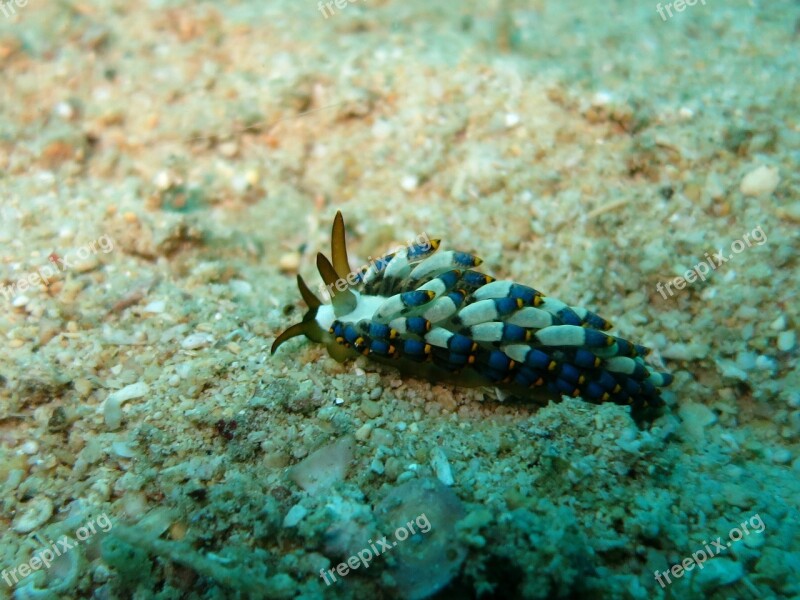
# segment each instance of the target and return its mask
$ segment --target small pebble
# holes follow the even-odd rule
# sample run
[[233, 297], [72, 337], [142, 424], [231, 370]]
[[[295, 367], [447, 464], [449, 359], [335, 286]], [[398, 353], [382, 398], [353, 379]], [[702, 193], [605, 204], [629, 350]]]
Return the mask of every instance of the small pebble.
[[344, 479], [353, 459], [354, 442], [352, 437], [344, 436], [336, 441], [316, 450], [290, 469], [289, 476], [297, 485], [312, 494], [320, 492], [329, 488], [337, 482]]
[[704, 429], [717, 421], [717, 416], [710, 408], [703, 404], [691, 402], [688, 402], [681, 405], [678, 410], [679, 415], [683, 422], [683, 428], [693, 440], [702, 440], [704, 437]]
[[300, 504], [296, 504], [289, 510], [283, 521], [283, 526], [287, 528], [294, 527], [308, 514], [308, 510], [301, 505]]
[[373, 427], [371, 423], [366, 423], [360, 427], [355, 433], [355, 438], [359, 441], [366, 441], [369, 437], [372, 431]]
[[172, 179], [170, 175], [167, 171], [160, 171], [154, 178], [153, 183], [159, 190], [164, 191], [170, 188], [172, 184]]
[[252, 286], [249, 282], [242, 280], [236, 279], [232, 279], [229, 283], [231, 290], [236, 294], [240, 296], [247, 296], [251, 294], [253, 290]]
[[74, 107], [68, 102], [63, 101], [56, 104], [54, 108], [54, 114], [61, 118], [65, 120], [72, 120], [76, 113]]
[[787, 324], [787, 320], [785, 315], [781, 315], [770, 324], [770, 328], [776, 331], [782, 331], [786, 329]]
[[796, 340], [796, 334], [794, 330], [787, 330], [780, 333], [777, 339], [777, 346], [780, 351], [788, 352], [795, 348]]
[[394, 439], [393, 435], [390, 432], [380, 428], [377, 428], [372, 431], [371, 438], [372, 445], [375, 447], [382, 446], [391, 447], [393, 443]]
[[90, 272], [98, 268], [101, 263], [96, 255], [90, 255], [84, 258], [77, 256], [72, 264], [75, 271], [79, 273], [85, 273]]
[[182, 348], [189, 350], [196, 349], [210, 345], [215, 340], [211, 334], [203, 332], [197, 332], [186, 337], [181, 344]]
[[791, 452], [787, 449], [781, 448], [772, 453], [771, 459], [774, 463], [779, 464], [786, 464], [790, 462], [792, 458]]
[[116, 441], [112, 443], [112, 452], [118, 456], [125, 458], [133, 458], [135, 454], [134, 450], [129, 446], [127, 442], [120, 441]]
[[143, 312], [146, 313], [156, 314], [160, 314], [164, 312], [166, 307], [166, 303], [162, 300], [158, 300], [149, 303], [144, 307]]
[[402, 189], [407, 192], [412, 192], [416, 190], [419, 182], [417, 177], [413, 175], [407, 175], [402, 178], [400, 185]]
[[382, 404], [371, 400], [362, 400], [360, 407], [362, 411], [367, 417], [371, 418], [375, 418], [379, 416], [382, 412]]
[[295, 273], [297, 272], [300, 264], [300, 255], [295, 252], [290, 252], [282, 255], [279, 260], [279, 268], [282, 272]]
[[370, 468], [371, 471], [379, 475], [383, 475], [385, 471], [384, 465], [380, 459], [375, 458], [371, 463]]
[[755, 365], [759, 370], [761, 370], [773, 372], [777, 370], [777, 361], [771, 357], [763, 355], [759, 355], [756, 360]]
[[24, 454], [29, 455], [37, 454], [36, 453], [39, 447], [38, 444], [35, 440], [28, 440], [22, 445], [21, 450]]
[[73, 381], [73, 387], [78, 394], [83, 398], [87, 397], [91, 393], [93, 389], [92, 383], [88, 380], [84, 378], [79, 378]]
[[751, 534], [747, 536], [742, 540], [745, 546], [751, 549], [757, 549], [763, 546], [765, 542], [765, 537], [762, 530], [761, 532], [751, 532]]
[[757, 197], [768, 196], [774, 192], [780, 181], [779, 173], [777, 168], [762, 165], [746, 174], [742, 180], [740, 186], [740, 192], [746, 196]]
[[221, 155], [227, 158], [232, 158], [237, 155], [239, 150], [238, 145], [234, 142], [226, 142], [219, 145], [219, 151]]
[[728, 585], [737, 581], [742, 577], [744, 573], [742, 564], [727, 558], [721, 557], [715, 557], [714, 559], [705, 563], [705, 567], [696, 574], [696, 581], [700, 588], [705, 591], [715, 590], [720, 587]]
[[449, 462], [444, 452], [440, 447], [436, 447], [431, 452], [430, 458], [432, 467], [437, 478], [446, 486], [451, 486], [454, 484], [454, 480]]
[[796, 201], [794, 202], [777, 208], [776, 212], [779, 217], [789, 220], [796, 223], [800, 222], [800, 201]]

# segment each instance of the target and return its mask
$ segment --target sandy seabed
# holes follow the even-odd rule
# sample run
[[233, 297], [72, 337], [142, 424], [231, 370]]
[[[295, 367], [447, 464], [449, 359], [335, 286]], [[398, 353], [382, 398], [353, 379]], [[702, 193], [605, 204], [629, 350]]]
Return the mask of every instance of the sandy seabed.
[[[513, 1], [437, 3], [370, 0], [321, 6], [310, 2], [12, 2], [0, 2], [0, 334], [0, 598], [800, 598], [800, 385], [797, 362], [800, 154], [797, 2], [676, 2]], [[675, 374], [662, 415], [637, 425], [627, 407], [568, 399], [542, 407], [499, 401], [497, 391], [412, 378], [363, 358], [338, 364], [321, 346], [300, 338], [269, 354], [274, 338], [304, 313], [294, 281], [297, 272], [316, 287], [315, 254], [327, 251], [335, 211], [345, 215], [351, 262], [357, 266], [421, 233], [482, 257], [485, 272], [524, 283], [614, 321], [614, 332], [654, 348], [653, 361]], [[398, 543], [366, 564], [349, 560], [384, 535]], [[397, 529], [411, 522], [419, 530], [401, 541]]]

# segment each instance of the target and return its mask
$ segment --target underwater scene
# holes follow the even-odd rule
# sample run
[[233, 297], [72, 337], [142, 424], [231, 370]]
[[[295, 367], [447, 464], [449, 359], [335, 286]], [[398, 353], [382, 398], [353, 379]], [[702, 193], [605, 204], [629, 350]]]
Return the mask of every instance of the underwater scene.
[[794, 0], [504, 0], [445, 2], [418, 0], [0, 0], [0, 600], [631, 599], [800, 599], [800, 3]]

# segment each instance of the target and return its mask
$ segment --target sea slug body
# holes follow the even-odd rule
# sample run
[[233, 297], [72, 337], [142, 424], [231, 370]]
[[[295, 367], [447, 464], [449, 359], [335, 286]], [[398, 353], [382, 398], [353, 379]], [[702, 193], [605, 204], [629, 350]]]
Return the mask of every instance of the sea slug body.
[[470, 386], [495, 386], [515, 397], [534, 400], [561, 395], [578, 396], [591, 403], [612, 402], [633, 407], [634, 411], [663, 405], [658, 389], [670, 384], [673, 376], [655, 370], [643, 360], [650, 349], [607, 333], [613, 325], [592, 311], [567, 305], [532, 288], [510, 281], [499, 281], [474, 269], [483, 261], [467, 252], [439, 251], [439, 239], [414, 244], [382, 258], [353, 274], [346, 253], [344, 222], [340, 211], [334, 220], [331, 245], [332, 262], [319, 252], [316, 266], [331, 295], [331, 304], [322, 303], [298, 274], [297, 285], [309, 309], [302, 321], [288, 328], [273, 342], [272, 353], [289, 338], [301, 335], [325, 344], [331, 356], [341, 361], [359, 354], [393, 365], [413, 375]]

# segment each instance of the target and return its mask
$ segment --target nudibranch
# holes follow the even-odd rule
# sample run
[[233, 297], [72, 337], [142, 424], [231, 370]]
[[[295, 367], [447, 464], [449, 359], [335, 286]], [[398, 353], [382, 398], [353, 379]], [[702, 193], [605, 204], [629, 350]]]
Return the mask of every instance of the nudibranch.
[[658, 389], [672, 382], [671, 374], [656, 371], [643, 360], [651, 350], [605, 332], [613, 328], [610, 322], [584, 308], [570, 306], [525, 285], [493, 278], [474, 269], [483, 261], [470, 253], [439, 250], [440, 240], [413, 243], [354, 272], [350, 268], [346, 248], [344, 220], [338, 211], [332, 227], [331, 261], [319, 252], [316, 259], [317, 269], [331, 295], [331, 304], [322, 303], [298, 273], [297, 282], [301, 296], [309, 308], [301, 322], [291, 326], [278, 336], [271, 348], [273, 354], [286, 340], [300, 335], [325, 344], [331, 356], [340, 361], [361, 354], [418, 376], [469, 386], [496, 386], [509, 395], [522, 399], [574, 396], [593, 403], [610, 402], [631, 406], [635, 410], [663, 405]]

